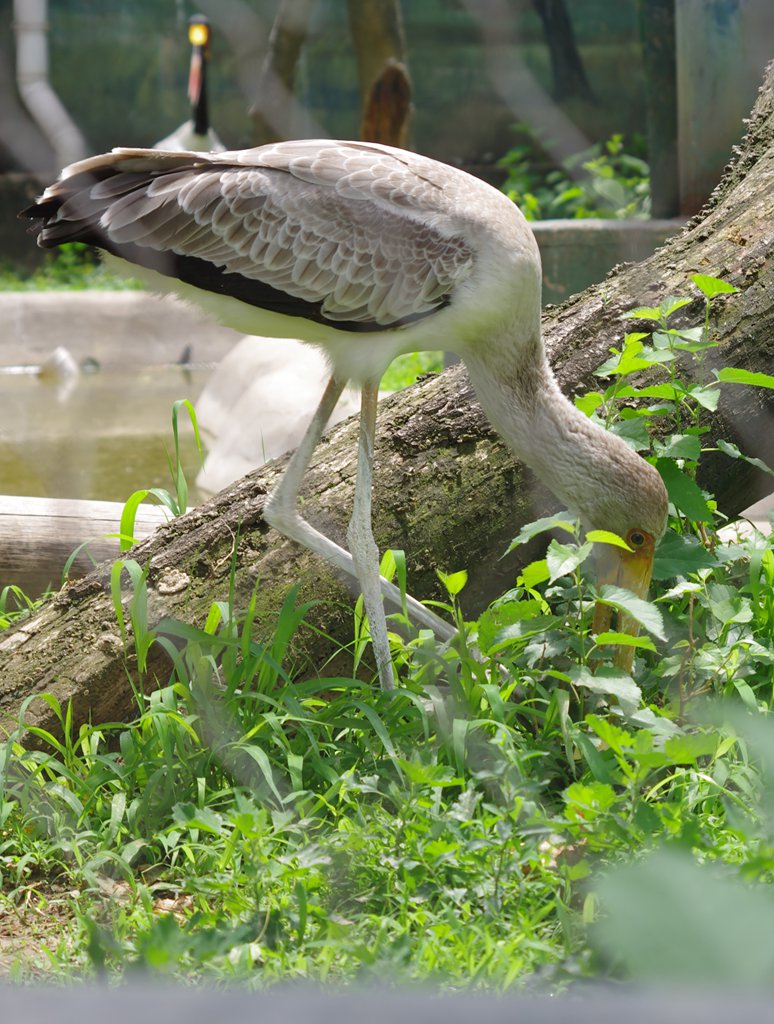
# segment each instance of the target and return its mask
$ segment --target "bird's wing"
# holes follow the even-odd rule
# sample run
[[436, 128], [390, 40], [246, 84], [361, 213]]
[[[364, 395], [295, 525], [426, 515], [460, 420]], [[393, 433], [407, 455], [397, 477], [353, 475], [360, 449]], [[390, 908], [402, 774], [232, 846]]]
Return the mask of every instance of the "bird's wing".
[[[126, 150], [83, 162], [43, 194], [37, 215], [45, 217], [40, 241], [44, 246], [79, 237], [135, 262], [143, 263], [204, 288], [229, 294], [254, 305], [355, 329], [380, 329], [415, 320], [447, 303], [455, 286], [472, 271], [473, 252], [443, 201], [443, 185], [418, 171], [392, 151], [367, 145], [299, 142], [210, 156]], [[175, 254], [172, 262], [148, 259], [149, 254]], [[439, 167], [415, 157], [418, 167]]]

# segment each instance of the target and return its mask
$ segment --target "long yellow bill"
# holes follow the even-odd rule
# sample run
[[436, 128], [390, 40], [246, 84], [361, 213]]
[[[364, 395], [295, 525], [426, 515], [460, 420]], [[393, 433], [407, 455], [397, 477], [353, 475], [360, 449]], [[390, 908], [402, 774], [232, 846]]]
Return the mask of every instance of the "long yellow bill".
[[[627, 589], [639, 598], [646, 598], [652, 574], [655, 542], [650, 535], [640, 531], [631, 531], [626, 539], [632, 550], [606, 544], [599, 545], [597, 580], [598, 589], [607, 583]], [[595, 608], [592, 630], [595, 635], [612, 630], [635, 637], [639, 634], [639, 624], [629, 614], [598, 602]], [[614, 664], [629, 673], [632, 669], [635, 647], [622, 645], [615, 648]]]

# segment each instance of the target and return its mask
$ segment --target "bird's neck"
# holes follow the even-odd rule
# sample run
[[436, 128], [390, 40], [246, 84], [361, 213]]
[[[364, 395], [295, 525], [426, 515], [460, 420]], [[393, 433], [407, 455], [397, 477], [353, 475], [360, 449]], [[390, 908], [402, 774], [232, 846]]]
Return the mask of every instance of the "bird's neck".
[[641, 461], [625, 442], [606, 431], [578, 410], [562, 393], [544, 354], [542, 343], [538, 336], [512, 347], [511, 351], [466, 353], [464, 358], [479, 401], [491, 422], [508, 446], [565, 505], [578, 513], [585, 525], [595, 524], [600, 506], [600, 493], [615, 486], [622, 472]]
[[202, 47], [195, 47], [192, 53], [191, 64], [189, 75], [189, 99], [191, 103], [191, 117], [194, 132], [198, 135], [206, 136], [209, 128], [209, 119], [207, 94], [206, 67], [207, 63], [206, 54]]

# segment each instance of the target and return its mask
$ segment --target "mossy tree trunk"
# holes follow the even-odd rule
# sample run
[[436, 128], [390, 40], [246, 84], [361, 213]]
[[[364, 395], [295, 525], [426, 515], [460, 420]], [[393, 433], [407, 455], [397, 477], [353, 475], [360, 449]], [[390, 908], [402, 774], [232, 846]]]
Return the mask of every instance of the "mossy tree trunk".
[[[498, 441], [477, 404], [462, 365], [381, 402], [376, 458], [374, 531], [381, 546], [403, 547], [408, 553], [410, 591], [420, 598], [440, 596], [435, 570], [469, 569], [470, 583], [466, 593], [470, 612], [513, 582], [516, 561], [500, 556], [522, 522], [555, 506], [552, 499]], [[655, 255], [638, 265], [619, 267], [606, 280], [545, 315], [543, 334], [560, 382], [568, 393], [595, 385], [594, 371], [628, 328], [623, 314], [637, 305], [657, 305], [665, 295], [690, 293], [689, 274], [698, 272], [722, 276], [741, 291], [713, 302], [712, 329], [719, 343], [704, 371], [725, 364], [770, 373], [774, 362], [774, 79], [772, 64], [754, 110], [746, 140], [705, 211]], [[284, 468], [282, 462], [267, 465], [135, 548], [131, 556], [147, 569], [149, 624], [171, 617], [202, 626], [212, 601], [226, 600], [232, 587], [237, 607], [244, 608], [258, 580], [258, 630], [268, 631], [290, 588], [299, 585], [299, 598], [318, 601], [309, 618], [316, 628], [302, 631], [295, 654], [299, 674], [325, 664], [333, 648], [326, 635], [345, 642], [352, 638], [351, 585], [338, 579], [325, 565], [268, 529], [261, 516], [264, 498]], [[134, 713], [136, 669], [131, 642], [123, 648], [109, 589], [109, 565], [71, 585], [0, 641], [0, 711], [13, 720], [27, 697], [48, 692], [72, 701], [74, 722], [113, 720]], [[356, 449], [356, 426], [349, 421], [332, 430], [319, 449], [304, 490], [306, 517], [342, 542], [351, 505]], [[774, 464], [774, 391], [728, 386], [704, 443], [721, 436]], [[722, 509], [733, 515], [761, 495], [760, 483], [750, 466], [718, 454], [705, 459], [702, 482], [717, 495]], [[169, 666], [161, 646], [152, 646], [143, 683], [150, 687], [169, 678]], [[55, 730], [56, 722], [47, 703], [34, 700], [27, 711], [27, 722]], [[686, 322], [698, 323], [704, 312], [699, 298], [680, 312]], [[347, 658], [341, 655], [327, 670], [348, 672]]]

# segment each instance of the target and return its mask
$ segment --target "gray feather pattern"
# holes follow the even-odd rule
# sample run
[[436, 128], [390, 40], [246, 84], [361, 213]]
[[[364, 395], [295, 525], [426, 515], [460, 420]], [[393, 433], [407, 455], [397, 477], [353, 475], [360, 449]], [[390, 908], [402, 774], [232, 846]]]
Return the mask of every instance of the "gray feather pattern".
[[207, 260], [228, 273], [263, 282], [303, 300], [322, 304], [323, 313], [333, 320], [371, 321], [387, 325], [430, 311], [447, 301], [454, 289], [471, 272], [474, 253], [443, 201], [443, 191], [394, 152], [353, 144], [298, 141], [238, 152], [213, 155], [129, 151], [87, 161], [84, 170], [110, 168], [114, 174], [68, 193], [69, 178], [52, 187], [66, 194], [58, 218], [97, 224], [107, 238], [118, 244], [130, 243]]

